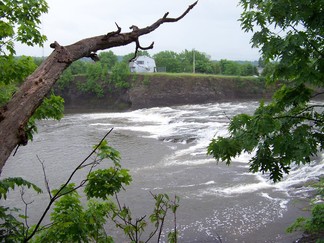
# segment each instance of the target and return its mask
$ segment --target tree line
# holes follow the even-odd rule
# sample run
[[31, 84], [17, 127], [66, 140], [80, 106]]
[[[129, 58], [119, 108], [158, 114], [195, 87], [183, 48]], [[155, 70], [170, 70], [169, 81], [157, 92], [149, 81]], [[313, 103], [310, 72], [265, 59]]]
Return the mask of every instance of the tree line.
[[[262, 62], [236, 61], [224, 59], [218, 60], [220, 61], [211, 60], [208, 54], [194, 50], [185, 50], [179, 53], [167, 50], [169, 51], [162, 51], [151, 56], [147, 51], [139, 51], [137, 56], [142, 55], [151, 57], [155, 60], [157, 69], [169, 73], [191, 73], [214, 74], [226, 75], [243, 76], [250, 76], [259, 75], [258, 69], [258, 65], [263, 63]], [[117, 56], [111, 51], [106, 52], [101, 52], [99, 55], [99, 60], [103, 73], [112, 71], [114, 66], [121, 62], [127, 64], [134, 54], [130, 53], [124, 56]], [[90, 64], [93, 65], [93, 63], [80, 60], [72, 64], [71, 71], [73, 75], [81, 74], [85, 74]]]
[[[63, 73], [57, 83], [58, 88], [62, 90], [70, 85], [75, 76], [81, 75], [86, 77], [86, 82], [81, 83], [77, 83], [77, 88], [82, 92], [88, 92], [93, 93], [98, 97], [104, 97], [104, 90], [109, 90], [113, 92], [117, 89], [130, 88], [130, 85], [128, 81], [130, 76], [129, 61], [134, 57], [134, 52], [123, 56], [118, 56], [112, 51], [105, 51], [98, 55], [99, 59], [97, 62], [93, 62], [88, 59], [83, 59], [73, 62]], [[145, 55], [154, 58], [158, 70], [161, 69], [168, 73], [197, 73], [218, 75], [239, 76], [254, 76], [259, 75], [258, 71], [258, 67], [264, 67], [261, 62], [235, 61], [223, 59], [219, 61], [214, 61], [205, 53], [200, 52], [196, 50], [190, 51], [186, 50], [180, 53], [170, 51], [164, 51], [151, 55], [146, 51], [138, 51], [137, 56]], [[35, 64], [40, 65], [42, 59], [38, 58], [34, 58]], [[195, 59], [195, 65], [193, 64]]]

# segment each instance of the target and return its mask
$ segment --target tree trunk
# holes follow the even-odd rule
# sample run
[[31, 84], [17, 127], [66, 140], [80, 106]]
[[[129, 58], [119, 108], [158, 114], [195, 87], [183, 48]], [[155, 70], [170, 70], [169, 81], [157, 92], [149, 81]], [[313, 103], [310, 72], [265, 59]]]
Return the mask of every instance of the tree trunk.
[[57, 42], [50, 44], [54, 50], [50, 56], [39, 66], [35, 72], [28, 77], [10, 101], [4, 106], [0, 108], [0, 174], [6, 161], [14, 149], [18, 145], [27, 145], [27, 139], [25, 131], [26, 125], [29, 119], [45, 97], [49, 92], [64, 70], [73, 62], [83, 57], [89, 57], [97, 60], [96, 51], [108, 49], [114, 47], [127, 45], [133, 42], [137, 43], [136, 44], [135, 56], [138, 49], [149, 49], [153, 48], [153, 43], [148, 47], [141, 47], [138, 40], [140, 36], [147, 34], [158, 28], [161, 24], [171, 22], [176, 22], [184, 17], [197, 3], [191, 4], [183, 14], [177, 18], [168, 18], [168, 13], [151, 25], [144, 28], [139, 28], [135, 26], [131, 26], [132, 32], [123, 33], [116, 23], [118, 30], [104, 35], [84, 39], [68, 46], [60, 46]]

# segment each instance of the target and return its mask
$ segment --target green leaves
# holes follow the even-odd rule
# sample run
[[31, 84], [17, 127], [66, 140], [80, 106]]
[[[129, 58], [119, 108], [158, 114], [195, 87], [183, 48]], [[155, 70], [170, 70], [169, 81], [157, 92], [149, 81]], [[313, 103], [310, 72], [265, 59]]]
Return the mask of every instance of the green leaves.
[[42, 191], [41, 189], [34, 184], [23, 179], [24, 178], [19, 177], [16, 177], [12, 178], [6, 178], [2, 180], [0, 180], [0, 199], [5, 199], [7, 198], [7, 194], [11, 188], [11, 190], [13, 190], [17, 187], [20, 187], [25, 186], [25, 187], [34, 189], [37, 193], [41, 193]]
[[88, 197], [93, 197], [97, 198], [106, 199], [110, 196], [114, 195], [114, 194], [119, 192], [123, 187], [123, 185], [129, 185], [131, 181], [131, 177], [126, 169], [112, 168], [107, 169], [99, 169], [93, 172], [88, 175], [88, 182], [85, 188], [85, 191]]
[[208, 148], [208, 154], [213, 156], [217, 161], [226, 161], [226, 164], [229, 165], [231, 161], [231, 159], [239, 155], [240, 155], [242, 148], [240, 142], [240, 141], [234, 139], [228, 138], [218, 137], [217, 139], [213, 139], [209, 145]]
[[129, 75], [130, 77], [130, 72], [128, 64], [124, 62], [119, 62], [121, 63], [117, 63], [113, 66], [112, 71], [110, 75], [110, 82], [117, 88], [121, 89], [130, 87], [130, 83], [128, 81]]
[[42, 0], [37, 1], [35, 0], [22, 1], [4, 0], [0, 2], [0, 55], [8, 54], [13, 56], [15, 53], [13, 41], [17, 41], [31, 46], [36, 45], [42, 45], [46, 39], [46, 37], [40, 33], [39, 28], [40, 21], [39, 19], [42, 14], [47, 12], [48, 8], [46, 1]]
[[269, 173], [270, 180], [276, 181], [281, 180], [284, 174], [289, 172], [291, 164], [303, 164], [311, 162], [311, 156], [316, 156], [317, 152], [323, 149], [323, 127], [324, 121], [323, 104], [309, 104], [316, 89], [323, 87], [324, 73], [323, 57], [324, 43], [323, 33], [324, 13], [324, 1], [316, 0], [309, 3], [298, 0], [287, 1], [281, 0], [276, 1], [242, 0], [240, 2], [244, 10], [241, 16], [242, 29], [247, 32], [253, 32], [252, 46], [259, 47], [267, 68], [266, 75], [269, 84], [281, 80], [281, 86], [275, 93], [271, 102], [266, 104], [262, 101], [252, 116], [243, 114], [233, 117], [229, 125], [229, 136], [225, 138], [221, 137], [212, 140], [207, 150], [216, 160], [225, 161], [228, 165], [233, 158], [243, 152], [256, 152], [249, 162], [251, 172]]
[[[28, 216], [19, 214], [19, 209], [10, 207], [0, 206], [0, 242], [22, 242], [25, 236], [25, 232], [26, 230], [25, 225], [20, 220], [27, 220]], [[0, 181], [0, 199], [7, 200], [7, 195], [10, 190], [14, 190], [18, 187], [23, 187], [32, 188], [36, 193], [40, 193], [43, 191], [39, 187], [32, 183], [27, 181], [20, 177], [13, 178], [6, 178]]]
[[319, 131], [322, 131], [323, 121], [323, 114], [316, 109], [318, 106], [306, 105], [304, 98], [309, 94], [306, 90], [301, 90], [298, 96], [290, 96], [295, 91], [283, 92], [280, 90], [276, 97], [277, 102], [273, 102], [267, 105], [262, 104], [255, 112], [253, 116], [242, 114], [233, 117], [229, 125], [230, 137], [219, 137], [212, 140], [208, 148], [208, 154], [212, 155], [217, 161], [225, 161], [228, 165], [232, 159], [244, 152], [250, 153], [255, 151], [255, 154], [249, 162], [250, 166], [250, 171], [255, 172], [269, 173], [269, 178], [275, 182], [283, 178], [284, 173], [289, 173], [291, 163], [298, 164], [303, 164], [311, 162], [311, 157], [316, 155], [319, 148], [323, 148], [323, 137]]
[[[316, 237], [320, 237], [320, 233], [318, 236], [315, 234], [323, 232], [324, 228], [324, 204], [320, 202], [322, 201], [324, 196], [323, 192], [324, 184], [324, 180], [322, 179], [317, 183], [316, 183], [311, 187], [317, 188], [317, 195], [313, 200], [311, 212], [311, 217], [309, 218], [300, 217], [296, 219], [296, 220], [293, 224], [288, 227], [286, 231], [291, 234], [293, 231], [300, 230], [306, 231], [306, 233], [314, 234], [315, 238]], [[319, 240], [321, 239], [316, 239]]]
[[87, 207], [82, 206], [80, 199], [80, 195], [75, 190], [61, 197], [55, 204], [51, 217], [52, 226], [40, 232], [32, 242], [42, 242], [46, 241], [53, 242], [113, 242], [112, 238], [107, 235], [104, 228], [104, 224], [106, 223], [106, 218], [112, 207], [111, 202], [98, 202], [92, 200], [88, 201]]
[[323, 79], [323, 68], [322, 64], [323, 56], [323, 28], [324, 18], [323, 1], [319, 0], [313, 1], [309, 4], [299, 0], [287, 1], [282, 0], [276, 1], [253, 1], [241, 0], [241, 4], [244, 8], [240, 21], [243, 30], [247, 32], [253, 32], [252, 42], [252, 46], [261, 48], [261, 52], [262, 56], [266, 62], [275, 61], [280, 62], [280, 69], [276, 69], [273, 81], [277, 81], [278, 79], [295, 80], [299, 82], [307, 82], [320, 84], [317, 82]]
[[108, 142], [105, 140], [98, 145], [94, 146], [95, 149], [97, 146], [97, 150], [96, 154], [98, 158], [99, 157], [100, 160], [107, 159], [111, 160], [114, 164], [116, 167], [120, 167], [120, 161], [121, 157], [119, 151], [110, 146], [108, 146]]
[[149, 217], [153, 229], [148, 235], [148, 240], [142, 240], [142, 235], [150, 224], [146, 221], [146, 216], [139, 218], [133, 218], [130, 208], [125, 206], [121, 207], [117, 196], [118, 207], [112, 207], [112, 213], [111, 218], [118, 228], [122, 229], [131, 241], [132, 242], [149, 242], [157, 234], [157, 242], [160, 242], [163, 228], [165, 224], [167, 215], [170, 210], [173, 215], [174, 227], [168, 234], [168, 242], [177, 242], [178, 231], [176, 224], [176, 212], [179, 205], [179, 197], [175, 195], [173, 200], [166, 194], [155, 194], [157, 195], [151, 193], [155, 201], [155, 205], [152, 213]]
[[29, 140], [33, 140], [33, 134], [37, 132], [36, 121], [36, 120], [47, 119], [54, 119], [59, 120], [63, 117], [64, 105], [64, 100], [62, 97], [52, 94], [48, 97], [44, 98], [43, 103], [38, 107], [34, 113], [30, 118], [25, 129], [27, 135]]

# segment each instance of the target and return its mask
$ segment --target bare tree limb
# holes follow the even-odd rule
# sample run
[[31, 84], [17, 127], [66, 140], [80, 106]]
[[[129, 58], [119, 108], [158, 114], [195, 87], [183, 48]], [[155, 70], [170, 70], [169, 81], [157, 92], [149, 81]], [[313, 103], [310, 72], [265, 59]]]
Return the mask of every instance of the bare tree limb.
[[36, 156], [42, 167], [44, 179], [46, 189], [49, 195], [49, 198], [52, 199], [52, 196], [49, 184], [49, 180], [48, 180], [45, 168], [44, 161], [41, 160], [37, 154]]
[[83, 57], [88, 57], [97, 60], [95, 53], [98, 51], [126, 45], [138, 41], [139, 37], [150, 33], [158, 28], [161, 24], [168, 23], [177, 22], [189, 13], [197, 3], [198, 1], [188, 7], [183, 14], [176, 18], [168, 18], [168, 13], [151, 25], [144, 28], [133, 28], [131, 32], [121, 33], [121, 29], [116, 23], [117, 30], [104, 35], [87, 38], [79, 41], [71, 45], [66, 46], [62, 46], [57, 42], [52, 43], [51, 46], [54, 50], [51, 54], [25, 81], [9, 102], [4, 106], [0, 108], [0, 172], [11, 153], [17, 145], [23, 145], [27, 144], [25, 129], [27, 122], [34, 112], [42, 102], [44, 98], [49, 92], [64, 70], [73, 62]]
[[28, 206], [34, 202], [35, 201], [27, 202], [26, 201], [24, 198], [25, 191], [23, 187], [20, 192], [22, 202], [25, 204], [24, 217], [25, 224], [26, 228], [27, 228], [25, 233], [28, 234], [28, 231], [30, 227], [29, 228], [28, 221]]

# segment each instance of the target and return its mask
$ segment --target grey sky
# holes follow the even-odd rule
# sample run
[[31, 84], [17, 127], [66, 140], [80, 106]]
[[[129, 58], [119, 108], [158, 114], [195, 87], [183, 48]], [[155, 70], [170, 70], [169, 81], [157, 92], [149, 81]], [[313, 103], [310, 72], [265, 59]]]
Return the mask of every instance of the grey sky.
[[[122, 28], [122, 32], [128, 32], [131, 25], [135, 25], [139, 27], [144, 27], [151, 24], [159, 18], [163, 16], [165, 12], [169, 12], [169, 17], [178, 17], [195, 0], [165, 0], [161, 1], [153, 0], [90, 0], [47, 0], [50, 8], [48, 13], [42, 17], [42, 32], [49, 38], [44, 48], [33, 48], [17, 45], [17, 55], [48, 56], [52, 50], [48, 47], [51, 42], [56, 41], [62, 45], [66, 45], [71, 44], [81, 39], [93, 36], [105, 34], [116, 29], [115, 22]], [[183, 19], [176, 23], [165, 24], [151, 34], [141, 37], [140, 41], [143, 46], [149, 45], [153, 40], [155, 43], [154, 49], [149, 51], [150, 55], [165, 50], [180, 52], [186, 49], [190, 50], [194, 48], [199, 51], [207, 53], [215, 60], [223, 59], [240, 60], [257, 60], [259, 56], [258, 50], [251, 48], [250, 42], [251, 34], [244, 33], [241, 29], [239, 19], [242, 9], [238, 4], [239, 0], [200, 0], [196, 7]], [[134, 51], [135, 44], [111, 49], [116, 55], [123, 55]]]

